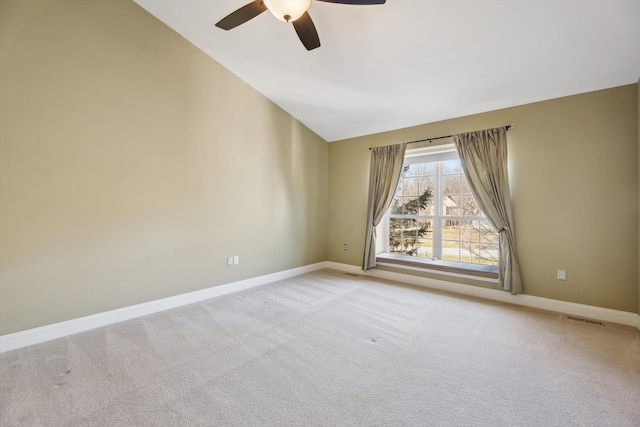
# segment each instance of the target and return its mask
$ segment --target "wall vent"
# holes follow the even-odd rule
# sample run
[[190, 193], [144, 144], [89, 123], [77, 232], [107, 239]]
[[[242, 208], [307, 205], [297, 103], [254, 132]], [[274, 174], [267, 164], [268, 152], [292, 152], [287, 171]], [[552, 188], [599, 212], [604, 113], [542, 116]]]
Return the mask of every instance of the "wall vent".
[[568, 315], [567, 318], [568, 319], [570, 320], [582, 322], [592, 324], [603, 326], [602, 322], [595, 320], [588, 319], [572, 316]]
[[355, 277], [359, 277], [359, 276], [358, 274], [350, 273], [348, 273], [348, 272], [344, 274]]

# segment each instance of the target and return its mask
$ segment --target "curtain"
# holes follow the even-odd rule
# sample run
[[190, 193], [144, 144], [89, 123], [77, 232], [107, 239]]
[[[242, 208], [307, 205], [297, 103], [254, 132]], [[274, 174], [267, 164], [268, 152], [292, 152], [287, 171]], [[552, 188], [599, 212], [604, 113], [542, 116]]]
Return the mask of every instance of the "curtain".
[[402, 144], [371, 148], [368, 202], [365, 242], [362, 270], [372, 269], [376, 265], [375, 256], [376, 247], [375, 243], [376, 235], [375, 229], [390, 206], [400, 178], [407, 144]]
[[502, 288], [514, 294], [522, 294], [522, 284], [515, 243], [507, 165], [507, 148], [506, 127], [472, 132], [452, 136], [458, 151], [462, 166], [472, 191], [481, 209], [491, 224], [499, 233], [499, 283]]

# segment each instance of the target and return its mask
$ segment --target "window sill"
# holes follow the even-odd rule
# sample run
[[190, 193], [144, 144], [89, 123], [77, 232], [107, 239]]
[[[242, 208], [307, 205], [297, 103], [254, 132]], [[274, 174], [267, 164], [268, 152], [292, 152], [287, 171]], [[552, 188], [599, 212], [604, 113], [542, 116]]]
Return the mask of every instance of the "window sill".
[[438, 273], [452, 274], [470, 276], [475, 278], [492, 279], [491, 281], [498, 279], [498, 268], [499, 267], [442, 260], [433, 260], [429, 259], [389, 253], [380, 253], [376, 255], [376, 263], [383, 265], [388, 265], [396, 267], [409, 267], [413, 269], [428, 270]]

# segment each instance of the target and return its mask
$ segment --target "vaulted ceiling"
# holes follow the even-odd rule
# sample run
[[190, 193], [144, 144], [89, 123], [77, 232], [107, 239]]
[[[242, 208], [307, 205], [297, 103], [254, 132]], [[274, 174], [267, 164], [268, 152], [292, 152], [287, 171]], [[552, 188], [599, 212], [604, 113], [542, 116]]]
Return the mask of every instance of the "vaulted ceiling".
[[388, 0], [384, 5], [364, 6], [344, 5], [312, 1], [309, 11], [320, 37], [321, 47], [310, 52], [304, 48], [291, 25], [280, 21], [267, 12], [228, 32], [215, 27], [216, 22], [250, 0], [134, 0], [141, 6], [328, 141], [332, 141], [390, 130], [559, 97], [633, 83], [640, 77], [640, 0], [497, 0]]

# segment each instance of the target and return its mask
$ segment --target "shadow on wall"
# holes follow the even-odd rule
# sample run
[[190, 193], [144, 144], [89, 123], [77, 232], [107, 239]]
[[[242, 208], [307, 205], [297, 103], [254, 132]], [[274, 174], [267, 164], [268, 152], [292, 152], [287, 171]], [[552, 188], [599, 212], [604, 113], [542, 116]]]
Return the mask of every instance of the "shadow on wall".
[[298, 242], [299, 251], [295, 256], [295, 263], [305, 264], [318, 256], [318, 245], [322, 245], [322, 258], [326, 259], [326, 217], [328, 190], [327, 176], [328, 168], [328, 144], [294, 118], [287, 115], [288, 126], [280, 126], [275, 147], [271, 146], [277, 150], [277, 164], [274, 169], [275, 174], [272, 187], [273, 191], [274, 229], [275, 238], [274, 249], [281, 250], [278, 246], [288, 239]]

